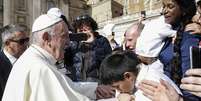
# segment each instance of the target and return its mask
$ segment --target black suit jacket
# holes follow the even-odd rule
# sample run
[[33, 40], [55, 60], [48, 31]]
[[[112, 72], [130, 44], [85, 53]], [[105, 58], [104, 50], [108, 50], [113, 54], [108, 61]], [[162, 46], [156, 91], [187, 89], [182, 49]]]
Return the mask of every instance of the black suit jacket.
[[2, 50], [1, 52], [0, 50], [0, 100], [2, 98], [4, 89], [8, 78], [10, 72], [12, 68], [12, 64], [11, 63]]

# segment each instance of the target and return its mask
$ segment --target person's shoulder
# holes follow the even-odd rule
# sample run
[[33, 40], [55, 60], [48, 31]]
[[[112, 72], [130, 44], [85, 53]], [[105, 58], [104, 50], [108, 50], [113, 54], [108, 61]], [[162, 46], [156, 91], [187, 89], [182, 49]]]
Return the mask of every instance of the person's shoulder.
[[2, 58], [6, 56], [3, 51], [0, 51], [0, 58]]
[[102, 35], [98, 34], [97, 33], [97, 37], [96, 35], [97, 39], [102, 39], [107, 38]]
[[186, 31], [182, 33], [184, 39], [187, 38], [200, 39], [201, 39], [201, 35], [197, 34], [193, 34], [189, 32]]
[[12, 66], [12, 64], [11, 64], [9, 59], [8, 58], [4, 53], [3, 51], [0, 51], [0, 63], [6, 65], [7, 66], [8, 65]]
[[97, 41], [100, 42], [104, 42], [108, 41], [109, 42], [106, 37], [105, 37], [102, 35], [97, 35], [96, 38]]

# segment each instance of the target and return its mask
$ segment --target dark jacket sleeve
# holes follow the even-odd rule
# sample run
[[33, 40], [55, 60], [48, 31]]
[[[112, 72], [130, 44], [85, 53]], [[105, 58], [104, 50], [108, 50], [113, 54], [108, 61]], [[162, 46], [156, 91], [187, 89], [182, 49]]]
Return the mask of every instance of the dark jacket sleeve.
[[96, 61], [101, 61], [109, 54], [111, 54], [112, 50], [112, 49], [108, 40], [106, 39], [108, 38], [104, 38], [106, 37], [99, 35], [101, 36], [98, 36], [96, 44], [97, 44], [97, 46], [96, 50], [95, 50], [98, 57], [97, 59], [99, 59]]

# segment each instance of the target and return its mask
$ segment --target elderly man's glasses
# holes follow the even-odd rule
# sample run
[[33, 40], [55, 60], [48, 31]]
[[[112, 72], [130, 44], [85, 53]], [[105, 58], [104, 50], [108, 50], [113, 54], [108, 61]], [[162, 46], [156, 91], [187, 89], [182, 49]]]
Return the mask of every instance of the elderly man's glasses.
[[18, 43], [18, 44], [22, 45], [28, 42], [29, 40], [29, 38], [25, 38], [17, 40], [11, 39], [9, 41]]

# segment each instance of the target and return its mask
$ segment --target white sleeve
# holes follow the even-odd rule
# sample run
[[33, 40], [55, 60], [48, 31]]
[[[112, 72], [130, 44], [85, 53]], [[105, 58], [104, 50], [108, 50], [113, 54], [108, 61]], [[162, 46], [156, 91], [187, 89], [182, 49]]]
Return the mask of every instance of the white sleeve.
[[159, 30], [159, 34], [162, 38], [171, 37], [172, 37], [176, 35], [176, 31], [172, 29], [171, 30], [171, 26], [167, 24], [161, 25], [161, 28]]
[[74, 82], [74, 89], [78, 92], [90, 98], [91, 99], [95, 100], [96, 98], [96, 96], [95, 91], [98, 85], [98, 83], [96, 82]]
[[98, 85], [98, 83], [96, 82], [74, 82], [69, 78], [65, 76], [66, 79], [70, 85], [73, 89], [81, 94], [82, 94], [88, 97], [93, 100], [97, 99], [96, 98], [96, 96], [95, 91]]
[[71, 88], [70, 84], [63, 79], [63, 77], [60, 73], [53, 71], [50, 69], [43, 69], [39, 71], [36, 71], [39, 73], [33, 73], [30, 75], [36, 76], [35, 81], [32, 85], [31, 83], [32, 90], [30, 99], [32, 99], [29, 101], [90, 101], [90, 99], [85, 96], [82, 95], [77, 92]]

